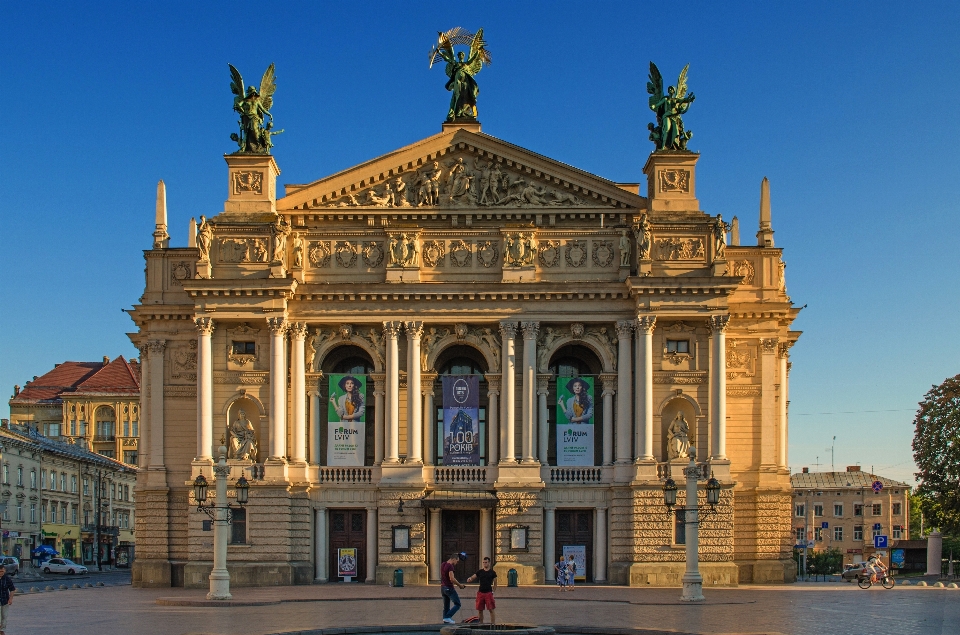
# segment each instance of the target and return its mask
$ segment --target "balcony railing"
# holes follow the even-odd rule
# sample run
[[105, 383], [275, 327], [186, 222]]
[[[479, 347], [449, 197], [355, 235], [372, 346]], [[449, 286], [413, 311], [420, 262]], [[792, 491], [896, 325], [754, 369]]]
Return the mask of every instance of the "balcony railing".
[[453, 484], [486, 483], [487, 473], [487, 468], [483, 467], [438, 466], [434, 468], [434, 479], [436, 483]]
[[358, 484], [371, 483], [373, 479], [373, 468], [369, 467], [321, 467], [319, 471], [319, 480], [321, 483], [352, 484]]
[[112, 442], [116, 440], [116, 435], [112, 434], [107, 435], [94, 435], [94, 442]]
[[574, 484], [597, 483], [601, 483], [603, 479], [603, 470], [598, 467], [584, 467], [580, 468], [568, 467], [550, 467], [550, 482], [556, 484], [569, 483]]

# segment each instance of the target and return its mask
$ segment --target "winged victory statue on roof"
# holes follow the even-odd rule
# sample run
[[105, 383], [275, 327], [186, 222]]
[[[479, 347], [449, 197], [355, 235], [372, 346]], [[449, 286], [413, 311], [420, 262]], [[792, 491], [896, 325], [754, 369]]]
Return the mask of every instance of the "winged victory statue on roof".
[[242, 76], [232, 64], [228, 64], [231, 75], [231, 91], [235, 95], [233, 109], [240, 114], [240, 134], [232, 133], [230, 138], [239, 145], [238, 153], [269, 154], [272, 144], [271, 135], [278, 134], [284, 130], [273, 130], [273, 117], [270, 111], [273, 104], [273, 95], [276, 91], [275, 72], [275, 65], [271, 63], [262, 77], [259, 89], [252, 85], [245, 89]]
[[[449, 79], [445, 87], [452, 94], [446, 122], [465, 121], [476, 121], [477, 117], [476, 99], [479, 93], [479, 88], [474, 76], [479, 73], [484, 64], [490, 65], [491, 59], [484, 40], [482, 27], [475, 35], [460, 27], [456, 27], [446, 32], [438, 32], [438, 43], [430, 50], [430, 68], [436, 62], [442, 60], [446, 62], [445, 72]], [[463, 51], [454, 52], [455, 45], [469, 46], [469, 53], [465, 56]]]
[[655, 127], [653, 123], [647, 124], [650, 131], [649, 139], [656, 144], [656, 150], [674, 150], [687, 151], [687, 143], [692, 137], [692, 132], [684, 130], [683, 122], [681, 116], [687, 112], [691, 103], [695, 100], [695, 94], [687, 92], [687, 75], [689, 64], [682, 69], [676, 87], [669, 86], [664, 94], [664, 84], [661, 73], [655, 64], [651, 62], [647, 91], [650, 95], [649, 108], [656, 113], [657, 123]]

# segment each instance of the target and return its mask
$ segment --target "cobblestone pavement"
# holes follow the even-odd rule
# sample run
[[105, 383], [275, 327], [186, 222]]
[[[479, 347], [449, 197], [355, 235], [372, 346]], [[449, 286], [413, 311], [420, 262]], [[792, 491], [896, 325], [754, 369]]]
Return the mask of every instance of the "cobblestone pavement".
[[[678, 602], [679, 589], [633, 589], [621, 587], [580, 587], [571, 593], [561, 593], [554, 587], [525, 587], [499, 590], [497, 615], [500, 622], [638, 629], [654, 632], [705, 633], [758, 633], [800, 635], [956, 635], [960, 634], [960, 590], [912, 587], [862, 590], [853, 585], [800, 584], [789, 586], [706, 590], [707, 602], [694, 605]], [[336, 584], [326, 585], [233, 590], [236, 600], [278, 602], [261, 606], [203, 607], [157, 605], [157, 598], [202, 599], [206, 593], [198, 590], [168, 589], [135, 589], [127, 585], [18, 595], [9, 615], [7, 635], [47, 635], [57, 633], [82, 635], [261, 635], [353, 626], [422, 625], [425, 632], [439, 629], [441, 601], [437, 587], [392, 587]], [[457, 619], [471, 615], [475, 588], [468, 587], [461, 595], [464, 607]]]

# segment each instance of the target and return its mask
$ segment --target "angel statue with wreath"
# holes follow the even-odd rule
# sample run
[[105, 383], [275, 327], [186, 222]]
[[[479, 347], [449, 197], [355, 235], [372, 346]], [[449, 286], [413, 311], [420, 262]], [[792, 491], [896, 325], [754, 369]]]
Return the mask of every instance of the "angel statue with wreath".
[[649, 139], [656, 144], [656, 150], [674, 150], [687, 151], [687, 143], [692, 137], [692, 132], [684, 130], [681, 116], [687, 112], [691, 103], [695, 100], [695, 94], [687, 92], [687, 75], [689, 64], [682, 69], [676, 87], [668, 86], [665, 95], [663, 78], [657, 66], [651, 61], [647, 91], [650, 95], [649, 108], [656, 113], [657, 124], [647, 124], [650, 131]]
[[270, 135], [279, 134], [284, 130], [273, 131], [273, 118], [270, 112], [273, 102], [273, 95], [276, 91], [275, 72], [274, 64], [270, 64], [262, 77], [259, 90], [251, 85], [244, 92], [244, 84], [242, 76], [232, 64], [228, 64], [231, 75], [231, 91], [235, 95], [233, 109], [240, 114], [240, 134], [233, 133], [230, 138], [239, 145], [238, 153], [269, 154], [273, 144]]
[[[446, 122], [465, 121], [476, 121], [477, 117], [476, 103], [479, 88], [474, 76], [482, 70], [483, 65], [492, 63], [483, 38], [483, 28], [474, 34], [460, 27], [456, 27], [444, 33], [438, 31], [438, 44], [430, 50], [430, 68], [436, 62], [442, 60], [446, 62], [445, 72], [449, 79], [445, 87], [452, 94]], [[454, 45], [469, 45], [469, 53], [465, 58], [464, 51], [454, 52]]]

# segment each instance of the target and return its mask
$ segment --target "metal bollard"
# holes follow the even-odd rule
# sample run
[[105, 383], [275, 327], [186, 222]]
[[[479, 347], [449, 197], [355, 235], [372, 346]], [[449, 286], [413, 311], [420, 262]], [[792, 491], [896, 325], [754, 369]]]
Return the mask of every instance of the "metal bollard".
[[396, 569], [394, 572], [394, 580], [393, 587], [404, 587], [404, 573], [402, 569]]
[[508, 587], [518, 587], [518, 573], [516, 569], [510, 568], [507, 575]]

